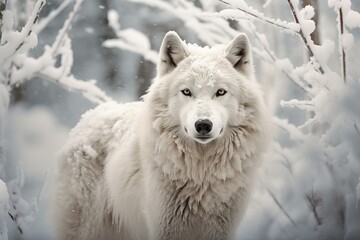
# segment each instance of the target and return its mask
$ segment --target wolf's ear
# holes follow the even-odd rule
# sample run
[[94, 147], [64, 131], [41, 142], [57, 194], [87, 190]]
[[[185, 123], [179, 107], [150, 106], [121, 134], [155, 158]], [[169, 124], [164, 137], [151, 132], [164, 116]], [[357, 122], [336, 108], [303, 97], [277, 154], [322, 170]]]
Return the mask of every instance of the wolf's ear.
[[226, 49], [226, 58], [228, 59], [235, 69], [244, 74], [247, 76], [251, 76], [253, 73], [252, 59], [250, 46], [248, 37], [244, 34], [243, 33], [233, 39], [229, 44]]
[[185, 44], [181, 39], [176, 32], [172, 31], [169, 31], [165, 36], [162, 42], [160, 49], [160, 53], [159, 60], [157, 68], [158, 76], [161, 76], [173, 70], [182, 60], [188, 56], [187, 48]]

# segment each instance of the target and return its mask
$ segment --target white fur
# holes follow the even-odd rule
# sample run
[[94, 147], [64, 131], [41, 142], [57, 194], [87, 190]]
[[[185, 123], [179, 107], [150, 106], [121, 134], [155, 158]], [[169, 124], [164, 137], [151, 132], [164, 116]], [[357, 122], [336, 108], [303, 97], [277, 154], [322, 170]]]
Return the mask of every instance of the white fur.
[[[86, 113], [78, 124], [72, 131], [66, 144], [61, 152], [56, 207], [57, 234], [59, 239], [162, 239], [207, 239], [233, 239], [236, 228], [245, 212], [254, 179], [254, 174], [268, 141], [267, 124], [270, 120], [266, 113], [260, 89], [253, 77], [253, 70], [250, 47], [246, 36], [242, 34], [226, 46], [222, 45], [202, 48], [195, 45], [187, 45], [173, 32], [169, 32], [165, 37], [161, 46], [157, 77], [142, 102], [124, 104], [106, 103]], [[200, 119], [209, 119], [213, 125], [207, 140], [199, 140], [197, 131], [193, 124]], [[215, 93], [220, 87], [228, 92], [223, 96], [216, 97]], [[180, 91], [186, 88], [192, 91], [192, 97], [186, 96]]]

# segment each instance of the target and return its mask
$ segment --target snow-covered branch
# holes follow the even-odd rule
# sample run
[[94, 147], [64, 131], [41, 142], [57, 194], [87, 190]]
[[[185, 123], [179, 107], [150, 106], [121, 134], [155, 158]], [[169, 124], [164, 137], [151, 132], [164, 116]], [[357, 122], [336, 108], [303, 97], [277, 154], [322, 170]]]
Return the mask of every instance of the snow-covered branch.
[[[8, 33], [5, 40], [7, 44], [0, 46], [0, 54], [2, 51], [6, 54], [0, 55], [0, 60], [5, 64], [6, 59], [11, 59], [11, 64], [7, 64], [8, 68], [4, 67], [1, 72], [3, 73], [3, 78], [7, 83], [9, 88], [16, 86], [36, 76], [40, 76], [45, 80], [51, 81], [68, 90], [81, 93], [83, 96], [96, 104], [111, 100], [111, 98], [106, 95], [104, 91], [98, 88], [95, 80], [84, 81], [76, 79], [71, 73], [71, 69], [73, 64], [73, 58], [71, 45], [71, 41], [67, 34], [71, 27], [73, 21], [82, 4], [83, 0], [77, 0], [72, 10], [56, 38], [54, 42], [50, 47], [46, 45], [42, 55], [38, 58], [34, 58], [28, 55], [26, 50], [36, 46], [37, 44], [37, 38], [34, 32], [32, 32], [33, 27], [39, 31], [48, 24], [51, 19], [67, 5], [67, 1], [60, 5], [58, 10], [51, 14], [42, 24], [40, 28], [36, 28], [34, 25], [44, 2], [39, 0], [28, 22], [21, 32], [22, 33], [12, 32]], [[18, 41], [18, 45], [13, 42], [9, 43], [10, 39], [18, 35], [21, 36], [22, 41]], [[61, 58], [60, 66], [55, 66], [56, 58]], [[17, 51], [26, 43], [26, 48], [18, 54]], [[11, 25], [6, 27], [10, 29]]]
[[350, 29], [360, 27], [360, 14], [350, 8], [351, 4], [350, 0], [345, 0], [341, 1], [328, 1], [328, 5], [333, 8], [337, 15], [337, 19], [338, 41], [338, 46], [340, 58], [342, 78], [345, 84], [347, 80], [347, 56], [346, 52], [348, 52], [352, 46], [354, 42], [354, 38], [352, 34], [347, 31], [346, 27]]
[[38, 0], [35, 5], [34, 9], [31, 15], [26, 24], [20, 32], [14, 32], [11, 37], [11, 42], [9, 37], [3, 46], [0, 46], [0, 64], [5, 64], [15, 55], [19, 52], [26, 51], [27, 49], [35, 47], [37, 43], [37, 38], [33, 31], [33, 25], [37, 22], [40, 12], [42, 8], [45, 3], [45, 0]]
[[[304, 82], [300, 77], [294, 70], [294, 68], [290, 61], [287, 59], [280, 59], [276, 56], [274, 52], [270, 50], [268, 42], [266, 35], [260, 33], [256, 31], [256, 27], [253, 23], [249, 22], [247, 25], [243, 24], [240, 25], [245, 28], [247, 30], [253, 35], [260, 45], [265, 52], [267, 56], [261, 56], [265, 59], [269, 58], [270, 62], [276, 67], [290, 80], [298, 87], [306, 93], [311, 96], [314, 96], [314, 89], [309, 86], [309, 84], [305, 83]], [[262, 55], [258, 50], [258, 49], [253, 47], [253, 50], [255, 54]]]
[[66, 7], [70, 4], [71, 0], [64, 0], [60, 5], [60, 6], [56, 8], [56, 9], [49, 13], [47, 17], [40, 19], [40, 20], [36, 26], [34, 26], [34, 32], [37, 34], [39, 34], [43, 29], [47, 27], [49, 23], [53, 21]]
[[[32, 57], [29, 50], [37, 46], [38, 42], [36, 33], [40, 32], [68, 5], [70, 1], [66, 1], [59, 6], [59, 8], [50, 13], [39, 25], [38, 21], [40, 12], [45, 3], [45, 0], [38, 0], [35, 4], [33, 9], [24, 27], [19, 31], [14, 30], [13, 12], [4, 9], [2, 4], [1, 7], [1, 17], [0, 28], [1, 32], [0, 45], [0, 178], [4, 180], [5, 147], [2, 140], [4, 131], [3, 126], [4, 120], [9, 106], [11, 90], [28, 80], [34, 77], [39, 76], [43, 79], [54, 83], [70, 91], [78, 92], [91, 101], [97, 104], [111, 100], [104, 91], [97, 87], [95, 80], [84, 81], [75, 78], [71, 71], [73, 64], [73, 53], [70, 39], [68, 33], [71, 28], [74, 19], [81, 6], [82, 0], [77, 0], [72, 10], [52, 45], [44, 47], [42, 55], [36, 58]], [[38, 203], [41, 197], [41, 192], [38, 196], [31, 204], [21, 197], [21, 189], [23, 185], [23, 180], [21, 170], [17, 177], [7, 181], [7, 187], [10, 193], [10, 212], [8, 213], [8, 206], [5, 210], [6, 201], [4, 193], [1, 184], [4, 183], [0, 180], [0, 238], [7, 239], [6, 226], [6, 218], [10, 216], [15, 223], [21, 235], [26, 229], [27, 224], [35, 218]], [[1, 0], [1, 4], [5, 2]]]
[[[251, 7], [247, 5], [245, 1], [243, 0], [239, 1], [231, 0], [219, 0], [219, 1], [232, 7], [243, 13], [256, 19], [257, 20], [262, 21], [269, 24], [292, 33], [298, 33], [300, 30], [300, 26], [298, 22], [287, 22], [283, 20], [269, 18], [262, 13]], [[245, 16], [241, 15], [240, 16], [235, 12], [228, 9], [220, 11], [220, 14], [224, 17], [230, 19], [237, 19]]]
[[68, 33], [72, 26], [73, 21], [83, 2], [83, 0], [76, 0], [73, 10], [70, 13], [63, 26], [60, 30], [52, 46], [52, 55], [55, 56], [56, 56], [58, 50], [63, 43], [64, 39], [66, 38]]
[[311, 20], [306, 20], [300, 17], [296, 4], [297, 1], [293, 0], [288, 0], [288, 3], [290, 7], [292, 15], [293, 15], [295, 22], [299, 24], [300, 28], [299, 34], [305, 45], [310, 55], [310, 57], [315, 57], [315, 59], [319, 62], [319, 66], [318, 68], [321, 73], [324, 74], [324, 70], [322, 66], [323, 63], [318, 60], [320, 59], [314, 48], [314, 44], [312, 40], [310, 35], [316, 27], [314, 22]]
[[158, 59], [158, 53], [151, 49], [150, 41], [143, 33], [132, 28], [128, 28], [123, 30], [121, 30], [120, 26], [118, 13], [114, 10], [110, 10], [108, 13], [108, 18], [109, 24], [115, 33], [118, 39], [110, 39], [103, 42], [103, 46], [110, 48], [118, 48], [136, 53], [142, 55], [144, 59], [153, 63], [156, 64]]

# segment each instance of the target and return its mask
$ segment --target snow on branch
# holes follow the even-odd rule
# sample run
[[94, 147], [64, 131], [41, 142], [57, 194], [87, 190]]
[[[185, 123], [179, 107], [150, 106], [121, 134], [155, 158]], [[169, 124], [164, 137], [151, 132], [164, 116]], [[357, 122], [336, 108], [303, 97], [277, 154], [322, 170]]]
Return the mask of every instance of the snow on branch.
[[37, 34], [39, 34], [43, 29], [47, 27], [50, 22], [54, 20], [58, 15], [60, 13], [68, 6], [71, 1], [72, 0], [66, 0], [62, 2], [59, 7], [50, 12], [47, 17], [40, 19], [40, 20], [34, 27], [34, 32]]
[[105, 94], [106, 93], [96, 86], [96, 80], [89, 80], [85, 81], [76, 79], [73, 75], [69, 75], [60, 79], [58, 74], [54, 68], [48, 68], [36, 74], [60, 86], [65, 89], [73, 92], [77, 92], [83, 95], [87, 99], [94, 103], [98, 104], [113, 100]]
[[289, 134], [290, 138], [294, 140], [299, 142], [303, 142], [306, 138], [306, 134], [305, 134], [298, 128], [294, 125], [290, 123], [289, 123], [287, 119], [281, 119], [277, 117], [273, 117], [273, 121], [275, 125], [284, 131]]
[[[213, 13], [206, 13], [192, 3], [185, 1], [181, 1], [179, 5], [175, 8], [169, 3], [165, 1], [157, 0], [148, 1], [144, 0], [129, 0], [129, 1], [143, 4], [152, 7], [154, 7], [169, 13], [181, 20], [204, 42], [211, 46], [215, 44], [227, 42], [239, 33], [237, 31], [229, 27], [229, 23], [224, 19]], [[150, 42], [144, 34], [132, 28], [121, 30], [120, 25], [118, 22], [118, 14], [112, 9], [108, 14], [109, 25], [113, 29], [117, 36], [117, 39], [112, 39], [106, 40], [103, 44], [103, 46], [112, 48], [114, 47], [123, 49], [142, 55], [147, 60], [156, 64], [158, 57], [157, 59], [158, 52], [150, 49]]]
[[254, 53], [261, 56], [262, 58], [271, 63], [276, 67], [291, 81], [298, 87], [310, 96], [314, 96], [315, 93], [313, 88], [312, 88], [305, 82], [300, 77], [294, 70], [294, 68], [292, 64], [288, 58], [280, 59], [276, 56], [274, 52], [270, 50], [267, 38], [265, 34], [261, 34], [256, 30], [256, 26], [251, 22], [247, 22], [247, 24], [241, 24], [241, 26], [252, 34], [265, 52], [265, 56], [263, 56], [262, 51], [260, 51], [255, 47], [251, 47]]
[[293, 100], [286, 101], [282, 100], [280, 101], [280, 105], [283, 107], [296, 107], [303, 110], [311, 111], [315, 110], [314, 109], [315, 104], [310, 101], [304, 101], [296, 99], [291, 99]]
[[37, 22], [40, 12], [42, 8], [45, 3], [45, 0], [38, 0], [35, 5], [32, 13], [26, 24], [22, 29], [21, 32], [14, 32], [11, 37], [8, 38], [4, 46], [0, 46], [0, 64], [4, 64], [16, 54], [19, 52], [25, 51], [29, 48], [34, 48], [37, 44], [37, 38], [33, 31], [33, 25]]
[[[243, 0], [238, 1], [234, 0], [219, 0], [219, 1], [240, 11], [246, 14], [247, 15], [254, 17], [256, 19], [277, 27], [288, 32], [293, 33], [298, 33], [300, 30], [300, 26], [298, 22], [287, 22], [283, 20], [277, 19], [273, 19], [266, 16], [262, 13], [251, 7], [247, 5], [245, 1]], [[235, 12], [229, 9], [220, 11], [220, 15], [221, 15], [226, 18], [231, 19], [235, 19], [240, 18], [245, 16], [241, 15], [239, 16], [236, 12]]]
[[351, 2], [348, 0], [341, 1], [328, 1], [328, 5], [333, 8], [337, 15], [337, 19], [338, 41], [338, 46], [340, 57], [341, 68], [342, 78], [345, 84], [347, 80], [347, 61], [346, 52], [350, 52], [349, 51], [353, 45], [354, 41], [354, 37], [351, 33], [347, 31], [346, 27], [350, 29], [356, 28], [356, 27], [360, 28], [360, 14], [357, 12], [351, 9]]
[[[324, 67], [327, 64], [323, 61], [321, 61], [322, 57], [321, 59], [319, 55], [315, 50], [315, 46], [311, 38], [310, 34], [314, 31], [315, 27], [316, 27], [314, 22], [312, 20], [308, 20], [301, 17], [298, 10], [296, 5], [299, 1], [292, 0], [288, 0], [288, 3], [290, 7], [291, 11], [296, 23], [300, 24], [300, 29], [299, 34], [305, 45], [310, 55], [310, 57], [315, 57], [315, 58], [319, 64], [318, 69], [320, 73], [325, 74]], [[307, 6], [308, 8], [313, 10], [312, 6]]]
[[154, 7], [169, 13], [174, 17], [179, 19], [184, 22], [186, 26], [190, 29], [198, 36], [200, 40], [207, 44], [211, 46], [221, 43], [222, 44], [229, 41], [239, 33], [230, 27], [228, 22], [217, 14], [205, 12], [201, 9], [195, 6], [193, 2], [185, 1], [181, 1], [181, 3], [175, 7], [170, 3], [166, 1], [156, 0], [149, 1], [145, 0], [127, 0], [132, 2], [139, 3], [152, 7]]
[[[31, 57], [17, 57], [14, 61], [17, 67], [11, 76], [10, 85], [13, 86], [22, 83], [22, 82], [35, 76], [39, 76], [60, 86], [67, 90], [80, 93], [89, 100], [97, 104], [108, 101], [112, 99], [106, 95], [106, 93], [96, 86], [96, 80], [90, 80], [86, 81], [77, 79], [71, 74], [71, 70], [73, 62], [73, 57], [71, 47], [71, 41], [66, 33], [63, 37], [62, 44], [57, 51], [56, 55], [54, 57], [54, 47], [46, 47], [43, 55], [36, 59]], [[60, 67], [55, 67], [55, 57], [61, 56]]]
[[103, 42], [103, 47], [114, 48], [118, 48], [126, 50], [142, 55], [144, 59], [153, 63], [156, 64], [158, 59], [158, 53], [151, 49], [150, 41], [147, 36], [146, 36], [141, 32], [132, 28], [128, 28], [123, 30], [121, 30], [119, 22], [119, 18], [118, 13], [114, 10], [110, 10], [108, 13], [108, 21], [110, 26], [116, 34], [117, 39], [110, 39]]
[[62, 44], [62, 43], [66, 37], [67, 33], [68, 33], [72, 26], [72, 23], [83, 2], [83, 0], [77, 0], [75, 3], [73, 10], [70, 13], [62, 28], [60, 30], [52, 46], [52, 52], [53, 56], [56, 55], [58, 50]]
[[[2, 70], [3, 75], [2, 79], [7, 78], [7, 83], [9, 88], [16, 86], [35, 76], [39, 76], [60, 86], [70, 91], [79, 92], [87, 99], [97, 104], [112, 100], [106, 93], [96, 86], [96, 80], [85, 81], [76, 79], [71, 73], [71, 69], [73, 64], [73, 56], [72, 52], [71, 41], [68, 36], [68, 32], [71, 28], [72, 23], [76, 15], [79, 10], [83, 0], [77, 0], [68, 18], [60, 30], [54, 42], [51, 46], [45, 46], [45, 50], [41, 56], [37, 58], [30, 57], [24, 48], [24, 53], [18, 53], [10, 50], [15, 48], [11, 45], [7, 44], [0, 46], [0, 50], [9, 53], [8, 58], [12, 60], [7, 70], [4, 66]], [[33, 23], [39, 13], [42, 1], [39, 0], [27, 25], [22, 31], [24, 36], [33, 30], [29, 23]], [[40, 28], [33, 27], [39, 31], [49, 23], [68, 3], [64, 2], [44, 21]], [[24, 39], [23, 42], [32, 42], [25, 47], [28, 49], [37, 45], [36, 37], [35, 33], [31, 33], [33, 37], [32, 41]], [[9, 42], [12, 35], [17, 36], [17, 32], [11, 32], [6, 35], [6, 41]], [[60, 66], [55, 66], [57, 58], [61, 59]], [[24, 43], [20, 43], [17, 45], [24, 45]]]

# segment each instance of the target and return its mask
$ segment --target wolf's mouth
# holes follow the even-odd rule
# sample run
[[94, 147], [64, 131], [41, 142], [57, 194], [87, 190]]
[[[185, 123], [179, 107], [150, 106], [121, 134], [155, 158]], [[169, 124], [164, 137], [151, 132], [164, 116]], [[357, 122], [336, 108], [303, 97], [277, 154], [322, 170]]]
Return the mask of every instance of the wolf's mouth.
[[207, 140], [214, 138], [210, 135], [198, 135], [197, 137], [196, 135], [196, 139], [199, 141], [203, 142], [207, 142]]
[[206, 144], [213, 140], [213, 137], [210, 135], [198, 135], [195, 140], [200, 143], [202, 144]]
[[198, 135], [200, 136], [196, 136], [196, 138], [201, 139], [209, 139], [212, 137], [210, 136], [204, 136]]

